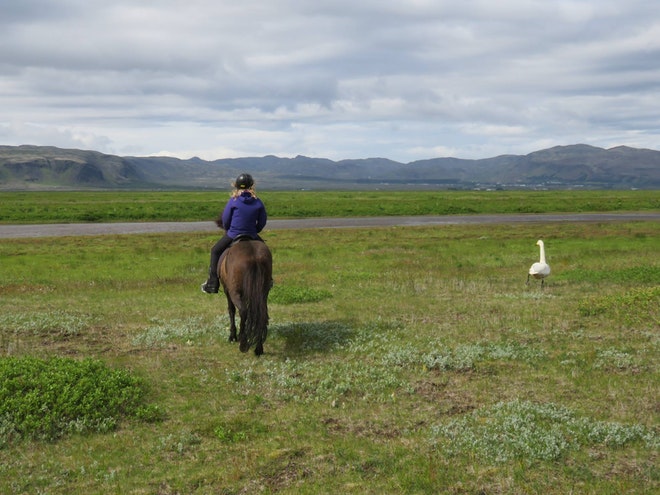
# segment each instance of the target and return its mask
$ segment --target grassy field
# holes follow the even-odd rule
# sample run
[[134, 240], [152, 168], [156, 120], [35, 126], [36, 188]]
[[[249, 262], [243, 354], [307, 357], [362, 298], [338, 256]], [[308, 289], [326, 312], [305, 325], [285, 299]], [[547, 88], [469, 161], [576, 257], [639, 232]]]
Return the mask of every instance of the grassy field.
[[[0, 240], [0, 356], [20, 362], [57, 357], [67, 363], [62, 375], [78, 372], [72, 365], [93, 359], [109, 382], [142, 383], [141, 406], [153, 414], [126, 414], [98, 431], [70, 429], [44, 438], [18, 435], [8, 416], [0, 418], [0, 494], [158, 494], [327, 493], [584, 494], [656, 493], [660, 487], [658, 363], [660, 300], [657, 222], [623, 223], [482, 225], [351, 230], [268, 231], [263, 234], [274, 254], [275, 285], [270, 296], [271, 326], [263, 357], [241, 353], [229, 342], [225, 298], [201, 293], [210, 248], [216, 238], [208, 233]], [[537, 238], [544, 238], [552, 273], [542, 291], [537, 283], [524, 284], [528, 267], [538, 259]], [[87, 379], [68, 382], [75, 393], [81, 382], [97, 387]], [[91, 403], [93, 392], [77, 398], [80, 403]]]
[[[463, 214], [482, 213], [532, 213], [633, 211], [660, 210], [660, 191], [499, 191], [485, 192], [463, 191], [353, 192], [283, 192], [265, 191], [258, 194], [266, 203], [270, 217], [278, 218]], [[215, 219], [228, 198], [228, 192], [106, 192], [0, 192], [0, 223], [108, 222], [127, 221], [200, 221]]]

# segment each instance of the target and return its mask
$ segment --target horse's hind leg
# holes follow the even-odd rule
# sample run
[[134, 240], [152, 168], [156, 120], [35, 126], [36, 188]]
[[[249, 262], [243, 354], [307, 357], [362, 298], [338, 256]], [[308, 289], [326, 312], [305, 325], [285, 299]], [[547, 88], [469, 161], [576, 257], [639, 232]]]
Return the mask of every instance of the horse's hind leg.
[[249, 345], [246, 331], [245, 330], [245, 323], [247, 320], [247, 311], [243, 309], [239, 308], [240, 324], [238, 337], [239, 341], [239, 348], [241, 352], [247, 352], [249, 349]]
[[237, 342], [237, 330], [235, 321], [236, 315], [236, 307], [232, 301], [228, 294], [227, 295], [228, 306], [228, 310], [230, 321], [230, 329], [229, 342]]

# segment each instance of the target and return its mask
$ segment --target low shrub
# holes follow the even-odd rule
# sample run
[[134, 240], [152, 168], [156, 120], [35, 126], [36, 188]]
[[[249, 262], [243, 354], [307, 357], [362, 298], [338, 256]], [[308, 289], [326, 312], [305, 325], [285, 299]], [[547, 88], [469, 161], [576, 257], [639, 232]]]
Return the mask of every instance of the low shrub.
[[152, 319], [152, 324], [134, 337], [132, 341], [133, 345], [151, 348], [155, 348], [164, 347], [172, 341], [178, 341], [187, 343], [189, 345], [198, 344], [204, 337], [215, 338], [220, 335], [224, 336], [226, 333], [226, 328], [228, 321], [228, 317], [220, 317], [210, 322], [198, 317], [192, 317], [183, 319], [176, 319], [165, 321], [158, 319]]
[[49, 311], [43, 312], [36, 311], [27, 313], [6, 313], [0, 316], [0, 327], [13, 332], [18, 333], [34, 335], [48, 335], [59, 336], [63, 338], [74, 336], [79, 334], [93, 323], [93, 319], [88, 315], [63, 311]]
[[71, 433], [107, 432], [114, 430], [123, 417], [133, 417], [146, 421], [154, 421], [160, 419], [161, 413], [157, 407], [144, 405], [145, 387], [142, 381], [127, 371], [110, 369], [100, 361], [92, 359], [76, 360], [69, 358], [52, 358], [47, 360], [31, 357], [8, 357], [0, 359], [0, 448], [13, 440], [30, 439], [52, 441]]
[[515, 400], [476, 410], [471, 414], [432, 428], [432, 443], [449, 455], [476, 455], [481, 459], [495, 464], [516, 460], [527, 462], [556, 460], [569, 451], [599, 444], [609, 448], [620, 448], [632, 442], [643, 442], [650, 448], [657, 448], [659, 439], [654, 431], [638, 424], [628, 425], [612, 422], [604, 422], [578, 416], [567, 408], [554, 404], [539, 404], [526, 401]]

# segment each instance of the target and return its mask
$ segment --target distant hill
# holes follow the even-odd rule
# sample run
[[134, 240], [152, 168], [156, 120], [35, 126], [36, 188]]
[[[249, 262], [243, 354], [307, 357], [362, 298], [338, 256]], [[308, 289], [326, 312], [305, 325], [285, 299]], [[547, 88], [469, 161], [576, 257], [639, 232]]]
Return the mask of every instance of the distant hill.
[[439, 158], [402, 163], [382, 158], [333, 161], [328, 159], [307, 157], [283, 158], [275, 156], [251, 157], [207, 161], [196, 158], [185, 160], [169, 157], [122, 157], [91, 151], [34, 146], [0, 146], [0, 190], [97, 189], [225, 189], [238, 174], [245, 171], [252, 173], [262, 189], [458, 189], [495, 188], [565, 189], [570, 188], [615, 189], [627, 188], [660, 189], [660, 151], [622, 147], [607, 149], [579, 144], [567, 146], [559, 146], [525, 155], [507, 155], [475, 160], [452, 158]]

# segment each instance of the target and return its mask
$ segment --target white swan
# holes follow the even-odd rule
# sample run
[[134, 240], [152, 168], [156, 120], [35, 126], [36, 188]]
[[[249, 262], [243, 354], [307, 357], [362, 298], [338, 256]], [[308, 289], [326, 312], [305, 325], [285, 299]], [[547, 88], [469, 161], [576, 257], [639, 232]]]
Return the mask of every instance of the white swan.
[[529, 283], [530, 276], [536, 279], [541, 279], [541, 288], [544, 284], [544, 279], [551, 273], [550, 266], [546, 262], [544, 246], [544, 242], [542, 240], [538, 240], [536, 244], [540, 247], [540, 261], [533, 263], [529, 270], [527, 279], [527, 283]]

